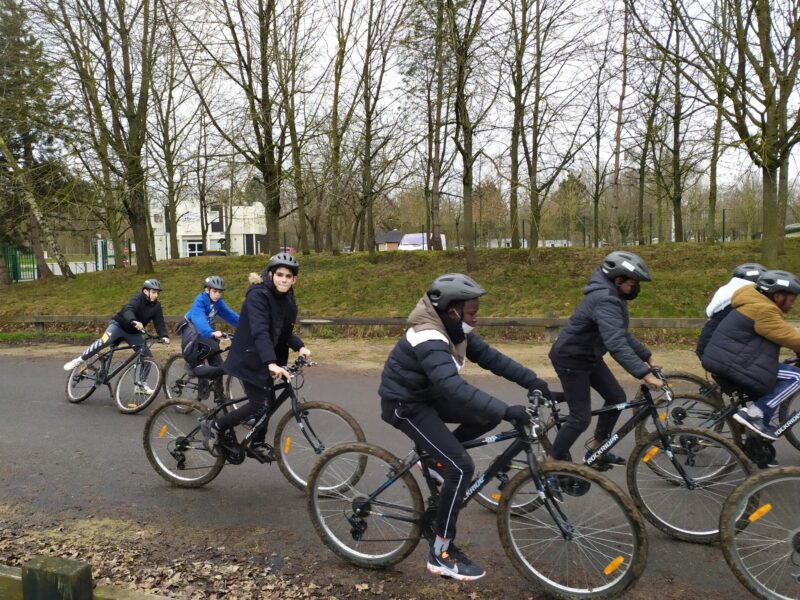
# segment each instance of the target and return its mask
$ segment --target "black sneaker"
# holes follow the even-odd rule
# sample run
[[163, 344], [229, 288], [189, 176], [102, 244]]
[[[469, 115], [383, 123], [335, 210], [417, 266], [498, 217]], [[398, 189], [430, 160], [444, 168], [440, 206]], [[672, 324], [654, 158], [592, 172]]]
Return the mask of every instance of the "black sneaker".
[[771, 429], [763, 423], [763, 417], [753, 417], [744, 409], [740, 409], [734, 414], [733, 419], [737, 422], [743, 425], [755, 433], [763, 438], [773, 441], [777, 440], [777, 436], [775, 436]]
[[431, 547], [427, 564], [428, 571], [440, 576], [464, 581], [475, 580], [483, 577], [486, 573], [480, 566], [474, 563], [451, 542], [448, 549], [436, 555], [432, 545]]
[[278, 458], [273, 448], [265, 444], [264, 445], [252, 446], [247, 450], [247, 455], [257, 460], [262, 463], [274, 462]]
[[220, 432], [213, 421], [207, 419], [200, 422], [200, 431], [203, 436], [203, 446], [212, 454], [214, 454], [220, 441]]
[[[626, 465], [626, 459], [615, 454], [607, 450], [606, 452], [597, 457], [597, 458], [590, 466], [599, 470], [606, 470], [614, 466]], [[595, 453], [598, 450], [593, 448], [587, 448], [584, 458], [585, 463], [591, 455]]]

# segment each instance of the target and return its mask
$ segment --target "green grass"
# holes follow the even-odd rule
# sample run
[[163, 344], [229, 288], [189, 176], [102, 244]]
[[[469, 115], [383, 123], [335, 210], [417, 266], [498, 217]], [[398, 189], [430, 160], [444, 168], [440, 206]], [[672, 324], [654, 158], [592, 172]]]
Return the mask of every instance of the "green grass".
[[[296, 291], [301, 316], [406, 316], [437, 274], [464, 270], [464, 257], [462, 252], [382, 252], [371, 260], [367, 254], [297, 256], [302, 266]], [[481, 304], [482, 316], [569, 316], [580, 298], [585, 281], [609, 249], [554, 248], [542, 249], [535, 263], [530, 265], [527, 250], [479, 250], [480, 269], [470, 274], [489, 291]], [[735, 265], [759, 259], [759, 242], [740, 242], [714, 246], [691, 243], [628, 248], [644, 257], [655, 279], [642, 287], [641, 295], [630, 305], [632, 317], [700, 317], [714, 289], [727, 281]], [[113, 314], [137, 290], [146, 277], [137, 274], [134, 269], [123, 269], [80, 275], [74, 280], [60, 279], [15, 284], [5, 290], [0, 316], [33, 315]], [[154, 273], [165, 288], [162, 298], [165, 315], [183, 315], [200, 289], [206, 275], [221, 274], [227, 281], [226, 302], [237, 311], [248, 285], [247, 276], [250, 271], [260, 272], [267, 262], [264, 256], [200, 257], [159, 262]], [[800, 274], [800, 239], [786, 239], [786, 254], [781, 257], [781, 268]]]

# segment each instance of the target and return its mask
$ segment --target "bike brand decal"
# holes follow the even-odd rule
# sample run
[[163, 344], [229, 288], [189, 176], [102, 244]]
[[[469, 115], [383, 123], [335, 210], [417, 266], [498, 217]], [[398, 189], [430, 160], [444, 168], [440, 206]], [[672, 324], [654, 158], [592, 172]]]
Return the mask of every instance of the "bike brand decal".
[[792, 427], [800, 418], [800, 410], [793, 415], [791, 419], [786, 422], [777, 429], [775, 430], [774, 435], [779, 436], [788, 429]]
[[482, 474], [467, 490], [465, 494], [465, 499], [471, 497], [475, 492], [478, 489], [483, 485], [484, 481], [484, 475]]
[[594, 461], [619, 440], [618, 434], [614, 434], [612, 437], [603, 444], [586, 460], [586, 464], [590, 464]]
[[498, 437], [497, 435], [492, 435], [494, 436], [489, 436], [483, 439], [485, 443], [489, 444], [493, 443], [497, 441]]

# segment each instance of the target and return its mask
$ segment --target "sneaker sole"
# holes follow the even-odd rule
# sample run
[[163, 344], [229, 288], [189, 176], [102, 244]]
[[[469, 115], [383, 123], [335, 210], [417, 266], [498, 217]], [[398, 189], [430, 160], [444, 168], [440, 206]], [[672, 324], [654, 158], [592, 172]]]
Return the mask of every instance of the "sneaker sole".
[[474, 575], [472, 576], [454, 572], [447, 568], [429, 563], [427, 563], [427, 570], [433, 574], [448, 578], [464, 581], [478, 580], [487, 574], [485, 572], [479, 575]]
[[766, 434], [760, 430], [751, 423], [746, 419], [735, 414], [733, 418], [736, 422], [743, 425], [760, 437], [771, 441], [775, 441], [779, 438]]

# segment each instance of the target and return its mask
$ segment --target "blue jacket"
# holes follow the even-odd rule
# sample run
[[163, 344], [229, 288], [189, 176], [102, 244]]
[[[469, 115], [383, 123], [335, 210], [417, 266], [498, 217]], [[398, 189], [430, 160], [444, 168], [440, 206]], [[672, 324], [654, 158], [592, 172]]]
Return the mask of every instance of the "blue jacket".
[[186, 313], [185, 318], [194, 325], [200, 336], [208, 338], [212, 336], [213, 331], [212, 325], [217, 315], [233, 327], [237, 326], [239, 322], [239, 315], [228, 307], [221, 298], [216, 303], [212, 303], [209, 294], [202, 290], [194, 300], [188, 312]]
[[651, 356], [651, 352], [628, 331], [629, 321], [627, 301], [620, 296], [618, 289], [602, 272], [599, 266], [592, 274], [583, 291], [584, 296], [553, 345], [549, 354], [552, 363], [556, 366], [578, 370], [591, 370], [608, 353], [627, 371], [636, 378], [642, 378], [651, 370], [645, 361]]
[[246, 294], [240, 313], [240, 319], [224, 367], [226, 373], [253, 384], [265, 388], [272, 386], [272, 379], [267, 368], [269, 364], [286, 365], [290, 348], [297, 351], [304, 346], [303, 341], [292, 332], [297, 316], [297, 308], [292, 290], [285, 294], [279, 293], [270, 281], [258, 284], [251, 285]]

